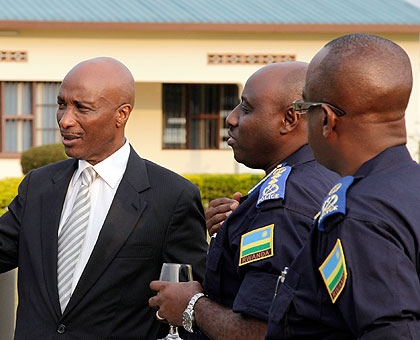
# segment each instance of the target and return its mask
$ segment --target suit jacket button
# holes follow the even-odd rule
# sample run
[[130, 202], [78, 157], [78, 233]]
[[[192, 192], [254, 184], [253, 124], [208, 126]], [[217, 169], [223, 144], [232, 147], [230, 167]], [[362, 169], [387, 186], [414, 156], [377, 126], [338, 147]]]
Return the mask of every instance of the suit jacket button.
[[57, 332], [60, 334], [62, 334], [66, 332], [66, 326], [64, 324], [60, 324], [59, 326], [58, 324]]

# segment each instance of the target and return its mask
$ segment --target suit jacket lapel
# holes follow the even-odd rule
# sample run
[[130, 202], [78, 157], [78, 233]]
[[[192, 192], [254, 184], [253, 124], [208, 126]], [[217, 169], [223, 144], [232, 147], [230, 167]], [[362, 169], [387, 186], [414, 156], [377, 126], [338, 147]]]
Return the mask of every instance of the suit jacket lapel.
[[147, 204], [141, 197], [140, 193], [150, 187], [144, 160], [142, 159], [131, 149], [130, 155], [126, 171], [120, 183], [103, 226], [99, 235], [95, 246], [79, 281], [69, 302], [64, 312], [64, 316], [71, 311], [95, 283], [108, 266], [113, 260], [122, 246], [125, 242], [135, 226]]
[[41, 222], [41, 246], [43, 268], [43, 272], [47, 291], [56, 316], [58, 317], [61, 313], [59, 302], [57, 286], [57, 249], [58, 229], [63, 206], [69, 183], [77, 166], [77, 160], [73, 160], [73, 162], [69, 161], [69, 166], [65, 168], [53, 176], [51, 185], [48, 186], [41, 199], [42, 203]]

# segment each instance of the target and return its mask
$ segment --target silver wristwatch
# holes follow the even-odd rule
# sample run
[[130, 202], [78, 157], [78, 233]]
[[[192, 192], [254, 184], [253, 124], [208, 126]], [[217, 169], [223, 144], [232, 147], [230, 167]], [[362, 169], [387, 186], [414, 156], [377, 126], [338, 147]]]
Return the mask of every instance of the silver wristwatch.
[[187, 307], [183, 313], [182, 316], [182, 324], [185, 330], [186, 330], [191, 333], [193, 333], [193, 328], [195, 320], [194, 315], [194, 308], [195, 304], [200, 298], [205, 296], [205, 294], [201, 293], [196, 293], [191, 299]]

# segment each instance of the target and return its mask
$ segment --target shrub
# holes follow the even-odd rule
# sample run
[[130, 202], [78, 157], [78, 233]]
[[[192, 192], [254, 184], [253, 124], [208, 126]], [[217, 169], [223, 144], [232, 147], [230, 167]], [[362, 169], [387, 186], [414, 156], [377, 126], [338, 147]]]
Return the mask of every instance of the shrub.
[[55, 143], [57, 144], [52, 144], [35, 147], [33, 147], [22, 153], [21, 160], [22, 172], [25, 174], [34, 169], [59, 161], [67, 159], [69, 157], [65, 154], [64, 147], [61, 143]]
[[[264, 175], [247, 174], [235, 175], [216, 175], [205, 174], [201, 175], [186, 175], [184, 176], [199, 187], [201, 193], [203, 205], [206, 210], [210, 201], [217, 198], [223, 197], [227, 197], [231, 198], [233, 194], [237, 191], [241, 192], [244, 196]], [[0, 217], [7, 209], [7, 207], [17, 194], [18, 190], [18, 186], [23, 178], [7, 178], [0, 181]]]
[[5, 178], [7, 179], [0, 180], [0, 216], [6, 212], [7, 211], [7, 207], [11, 202], [18, 192], [18, 187], [22, 179], [23, 178]]
[[206, 210], [210, 201], [217, 198], [223, 197], [227, 197], [231, 198], [234, 193], [238, 191], [245, 195], [264, 175], [250, 174], [218, 175], [206, 174], [201, 175], [185, 175], [184, 177], [197, 185], [201, 193], [203, 205]]

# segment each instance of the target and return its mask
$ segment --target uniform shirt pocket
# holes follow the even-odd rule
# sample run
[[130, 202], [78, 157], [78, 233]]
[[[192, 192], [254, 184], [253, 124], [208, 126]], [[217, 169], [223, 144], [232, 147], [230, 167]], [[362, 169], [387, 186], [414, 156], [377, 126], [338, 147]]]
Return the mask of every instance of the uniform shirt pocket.
[[280, 283], [278, 288], [277, 293], [273, 301], [269, 311], [269, 319], [274, 322], [278, 324], [281, 320], [285, 318], [286, 314], [289, 309], [295, 295], [295, 291], [298, 285], [300, 277], [293, 269], [289, 268], [286, 278], [285, 283]]

